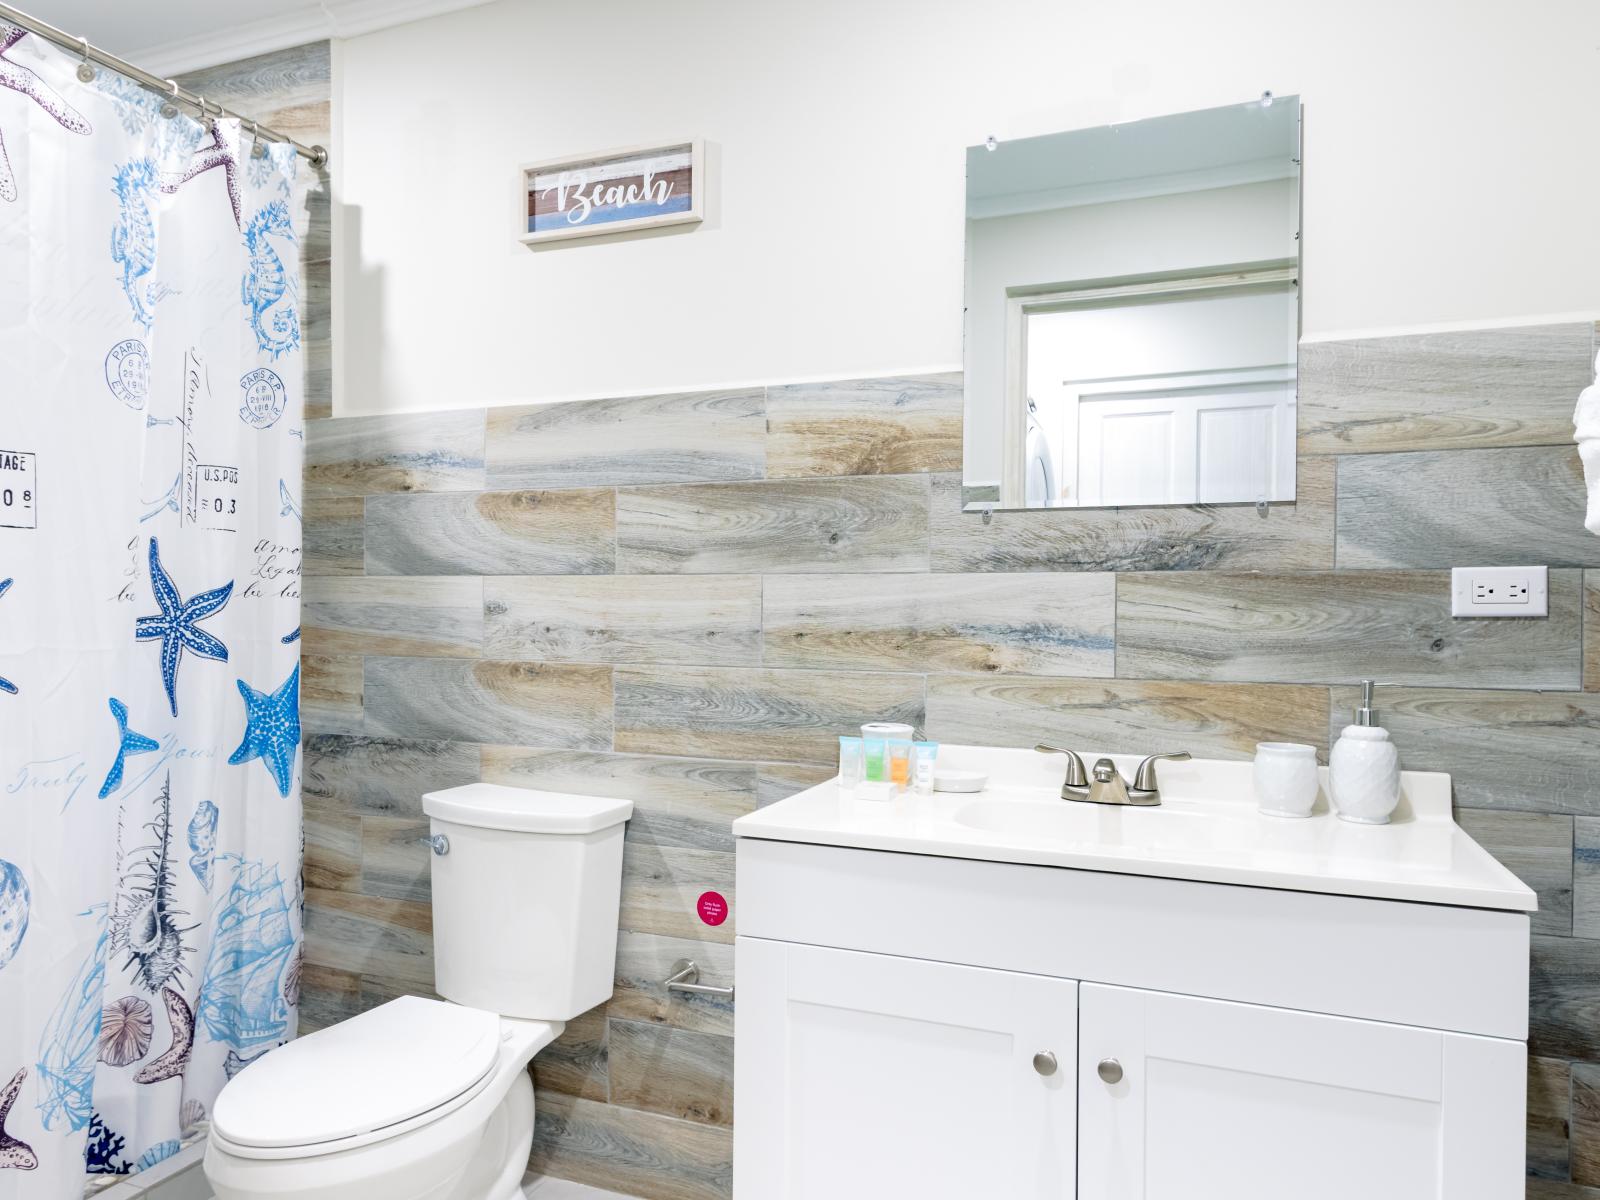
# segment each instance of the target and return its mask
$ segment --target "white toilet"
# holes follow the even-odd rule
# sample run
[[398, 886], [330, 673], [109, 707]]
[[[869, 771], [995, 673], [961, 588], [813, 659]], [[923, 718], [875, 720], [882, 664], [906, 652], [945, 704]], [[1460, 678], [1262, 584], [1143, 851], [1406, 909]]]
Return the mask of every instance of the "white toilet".
[[575, 1017], [611, 997], [613, 987], [624, 826], [633, 809], [630, 801], [546, 792], [479, 783], [425, 795], [433, 837], [432, 894], [436, 989], [448, 1002], [405, 996], [274, 1050], [227, 1084], [215, 1103], [203, 1169], [219, 1200], [504, 1200], [518, 1195], [534, 1132], [534, 1096], [526, 1064]]

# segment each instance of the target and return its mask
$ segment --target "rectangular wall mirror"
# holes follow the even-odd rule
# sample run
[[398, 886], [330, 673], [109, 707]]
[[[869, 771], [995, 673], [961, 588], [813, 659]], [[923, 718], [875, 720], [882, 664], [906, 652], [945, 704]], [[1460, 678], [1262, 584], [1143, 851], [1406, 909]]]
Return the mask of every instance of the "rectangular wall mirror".
[[971, 509], [1263, 503], [1295, 499], [1296, 356], [1299, 331], [1300, 103], [1292, 95], [1111, 126], [973, 146], [967, 150], [964, 506]]

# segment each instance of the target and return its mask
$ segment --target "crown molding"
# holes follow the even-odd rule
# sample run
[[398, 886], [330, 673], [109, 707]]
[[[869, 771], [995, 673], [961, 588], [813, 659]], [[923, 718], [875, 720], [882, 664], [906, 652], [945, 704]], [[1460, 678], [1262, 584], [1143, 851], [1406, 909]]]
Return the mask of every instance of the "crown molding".
[[166, 78], [312, 42], [332, 38], [348, 38], [485, 4], [491, 0], [324, 0], [256, 21], [240, 24], [227, 29], [130, 51], [124, 57], [155, 74]]
[[1199, 191], [1296, 177], [1299, 168], [1286, 159], [1271, 158], [1186, 171], [1068, 186], [1029, 192], [1017, 192], [970, 198], [968, 205], [968, 219], [983, 219]]

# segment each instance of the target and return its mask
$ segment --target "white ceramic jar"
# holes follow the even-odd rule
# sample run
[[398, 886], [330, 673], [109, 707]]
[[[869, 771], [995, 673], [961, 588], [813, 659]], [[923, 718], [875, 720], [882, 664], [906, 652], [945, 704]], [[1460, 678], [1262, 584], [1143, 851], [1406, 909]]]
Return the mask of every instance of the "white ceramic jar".
[[1313, 811], [1320, 785], [1315, 746], [1305, 744], [1278, 742], [1257, 744], [1253, 767], [1253, 779], [1258, 808], [1263, 814], [1285, 817], [1309, 817]]
[[1331, 750], [1329, 774], [1331, 801], [1336, 812], [1343, 820], [1365, 824], [1387, 824], [1398, 803], [1400, 776], [1398, 753], [1386, 729], [1376, 726], [1352, 725], [1345, 728]]

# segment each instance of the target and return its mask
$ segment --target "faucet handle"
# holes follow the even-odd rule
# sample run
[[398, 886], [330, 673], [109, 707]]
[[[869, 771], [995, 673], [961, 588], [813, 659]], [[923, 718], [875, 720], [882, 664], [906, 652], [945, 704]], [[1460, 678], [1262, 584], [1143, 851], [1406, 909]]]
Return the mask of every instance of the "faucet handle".
[[1161, 760], [1188, 761], [1192, 756], [1188, 751], [1152, 755], [1142, 760], [1135, 773], [1131, 786], [1134, 790], [1150, 792], [1158, 791], [1155, 763]]
[[1035, 746], [1036, 751], [1046, 753], [1058, 753], [1067, 756], [1067, 770], [1063, 787], [1082, 788], [1088, 787], [1088, 776], [1083, 762], [1080, 756], [1072, 750], [1040, 743]]

